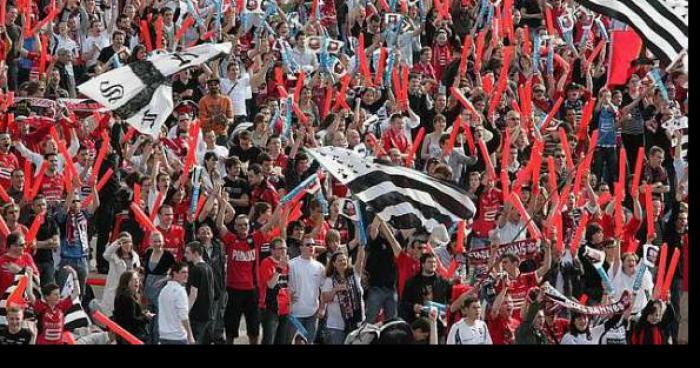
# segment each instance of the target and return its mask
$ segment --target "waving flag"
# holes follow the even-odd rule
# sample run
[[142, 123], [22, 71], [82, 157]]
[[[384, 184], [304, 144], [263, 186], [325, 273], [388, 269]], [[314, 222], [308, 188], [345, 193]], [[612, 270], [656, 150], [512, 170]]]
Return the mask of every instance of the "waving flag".
[[349, 188], [353, 195], [368, 206], [368, 210], [372, 211], [386, 221], [391, 223], [393, 227], [405, 229], [414, 228], [423, 228], [429, 232], [437, 225], [443, 224], [447, 229], [462, 219], [469, 219], [475, 214], [475, 207], [465, 191], [451, 184], [437, 180], [413, 169], [374, 162], [361, 156], [354, 151], [335, 147], [322, 147], [307, 150], [308, 154], [315, 159], [334, 177]]
[[102, 105], [108, 110], [125, 120], [138, 131], [155, 137], [159, 134], [161, 126], [172, 112], [173, 108], [172, 91], [169, 76], [187, 68], [199, 65], [211, 59], [231, 52], [232, 43], [221, 43], [219, 44], [204, 44], [189, 48], [179, 52], [162, 54], [148, 60], [137, 61], [126, 66], [115, 69], [92, 79], [78, 87], [79, 91]]
[[665, 64], [670, 64], [679, 57], [682, 52], [688, 48], [687, 1], [667, 0], [577, 0], [582, 6], [625, 23], [632, 27], [644, 41], [646, 47]]
[[[92, 324], [88, 316], [83, 309], [79, 298], [77, 297], [72, 300], [72, 305], [65, 314], [64, 329], [71, 331], [77, 328], [88, 327]], [[64, 298], [72, 294], [75, 282], [73, 274], [69, 274], [61, 292], [61, 298]]]

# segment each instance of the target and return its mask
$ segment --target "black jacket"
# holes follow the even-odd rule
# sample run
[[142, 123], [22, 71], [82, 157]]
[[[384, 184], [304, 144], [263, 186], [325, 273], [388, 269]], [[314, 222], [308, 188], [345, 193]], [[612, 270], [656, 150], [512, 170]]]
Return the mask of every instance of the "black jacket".
[[[414, 304], [419, 304], [423, 305], [425, 302], [430, 301], [447, 305], [450, 299], [452, 291], [452, 287], [447, 280], [443, 279], [437, 273], [432, 276], [425, 276], [419, 274], [409, 279], [404, 287], [400, 309], [400, 317], [410, 323], [417, 319], [414, 309]], [[427, 294], [432, 294], [432, 298]]]
[[213, 273], [214, 289], [214, 299], [218, 301], [225, 289], [226, 275], [226, 259], [220, 243], [215, 238], [212, 242], [212, 247], [211, 258], [206, 250], [203, 255], [204, 260], [211, 268]]

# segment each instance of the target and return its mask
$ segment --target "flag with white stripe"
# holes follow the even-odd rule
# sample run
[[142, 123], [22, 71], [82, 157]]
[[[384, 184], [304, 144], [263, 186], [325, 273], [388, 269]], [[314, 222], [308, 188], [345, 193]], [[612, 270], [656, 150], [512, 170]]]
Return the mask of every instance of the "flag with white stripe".
[[[72, 305], [65, 314], [64, 319], [64, 329], [70, 331], [71, 331], [77, 328], [88, 327], [92, 324], [86, 312], [83, 309], [78, 296], [72, 300]], [[71, 295], [73, 291], [75, 282], [73, 274], [69, 274], [61, 292], [61, 299]]]
[[161, 127], [173, 110], [172, 88], [169, 76], [185, 69], [202, 64], [211, 59], [230, 52], [232, 47], [231, 42], [216, 44], [205, 44], [192, 47], [179, 52], [161, 54], [149, 59], [135, 62], [100, 75], [78, 86], [80, 92], [99, 103], [109, 110], [126, 121], [141, 133], [157, 137]]
[[475, 207], [465, 191], [450, 183], [440, 181], [412, 169], [373, 161], [369, 158], [364, 158], [352, 150], [334, 147], [321, 147], [307, 150], [308, 154], [315, 159], [334, 177], [349, 188], [353, 195], [368, 206], [368, 210], [373, 212], [396, 228], [404, 229], [423, 228], [429, 232], [437, 225], [442, 224], [449, 229], [461, 219], [470, 219], [475, 213]]
[[639, 36], [643, 38], [645, 46], [664, 63], [668, 65], [675, 61], [688, 46], [688, 28], [687, 17], [681, 16], [683, 8], [687, 15], [687, 2], [684, 8], [681, 2], [673, 0], [576, 0], [582, 5], [594, 11], [623, 22], [635, 29]]
[[[21, 273], [15, 274], [15, 275], [15, 276], [12, 284], [8, 287], [0, 298], [0, 326], [7, 325], [7, 319], [6, 321], [7, 311], [7, 302], [9, 298], [18, 286], [21, 278], [25, 274]], [[39, 281], [39, 274], [33, 274], [33, 291], [35, 298], [41, 298], [40, 286]], [[32, 319], [34, 315], [31, 306], [28, 306], [27, 310], [26, 310], [24, 315], [25, 319]]]

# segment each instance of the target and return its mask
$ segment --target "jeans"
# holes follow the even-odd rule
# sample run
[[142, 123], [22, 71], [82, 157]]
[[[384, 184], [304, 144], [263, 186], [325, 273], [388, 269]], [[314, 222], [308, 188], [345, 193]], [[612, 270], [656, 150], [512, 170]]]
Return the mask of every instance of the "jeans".
[[376, 319], [381, 308], [384, 312], [384, 319], [386, 320], [391, 319], [397, 316], [397, 311], [398, 297], [395, 289], [391, 288], [371, 286], [368, 292], [366, 320], [369, 323], [376, 323]]
[[226, 342], [224, 336], [225, 331], [224, 316], [228, 298], [227, 292], [223, 291], [219, 299], [214, 301], [214, 319], [212, 322], [212, 339], [214, 344], [225, 344]]
[[614, 183], [619, 180], [618, 173], [619, 161], [617, 151], [615, 147], [596, 147], [594, 154], [592, 171], [598, 179], [598, 182], [607, 182], [612, 189]]
[[[308, 335], [306, 336], [308, 339], [307, 343], [312, 344], [316, 337], [317, 326], [318, 322], [317, 314], [316, 313], [311, 316], [307, 317], [296, 317], [304, 328], [307, 330]], [[289, 332], [290, 340], [296, 334], [296, 329], [292, 323], [289, 323]]]
[[41, 262], [37, 262], [36, 265], [39, 271], [40, 281], [40, 286], [44, 287], [43, 286], [47, 284], [55, 282], [55, 275], [56, 273], [54, 265], [53, 259]]
[[163, 339], [159, 339], [160, 346], [161, 345], [188, 345], [188, 344], [187, 340], [173, 340]]
[[262, 311], [262, 326], [263, 330], [262, 345], [276, 345], [285, 344], [288, 340], [286, 335], [287, 327], [287, 316], [280, 316], [275, 312], [266, 309]]
[[323, 345], [343, 345], [346, 337], [345, 331], [337, 329], [330, 328], [326, 328], [323, 333], [322, 338], [323, 336]]
[[69, 274], [63, 267], [66, 266], [70, 266], [77, 271], [78, 276], [79, 280], [81, 296], [84, 295], [85, 291], [87, 274], [88, 274], [88, 266], [87, 257], [83, 257], [75, 259], [62, 258], [59, 264], [59, 268], [57, 272], [56, 279], [58, 285], [62, 288], [67, 279]]
[[203, 321], [191, 320], [191, 325], [193, 337], [198, 345], [209, 345], [213, 342], [212, 336], [213, 324], [213, 320]]

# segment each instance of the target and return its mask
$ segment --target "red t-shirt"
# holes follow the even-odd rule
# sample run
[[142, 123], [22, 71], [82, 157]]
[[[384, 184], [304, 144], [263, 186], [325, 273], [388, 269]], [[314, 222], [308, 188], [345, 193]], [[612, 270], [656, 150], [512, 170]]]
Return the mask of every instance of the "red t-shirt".
[[[537, 279], [536, 272], [531, 272], [527, 273], [520, 273], [516, 279], [511, 281], [511, 284], [508, 290], [507, 294], [511, 296], [514, 305], [513, 318], [520, 322], [521, 318], [520, 314], [520, 310], [524, 305], [527, 294], [530, 288], [537, 286]], [[496, 292], [500, 291], [501, 286], [497, 286]]]
[[280, 201], [280, 198], [275, 187], [266, 180], [260, 185], [254, 187], [251, 193], [250, 205], [252, 206], [258, 202], [266, 202], [270, 204], [273, 209], [277, 207]]
[[[273, 257], [268, 257], [261, 261], [260, 266], [259, 300], [259, 305], [260, 309], [265, 309], [266, 305], [265, 301], [266, 301], [268, 287], [268, 283], [272, 278], [278, 263]], [[286, 287], [288, 274], [288, 266], [283, 268], [277, 283], [282, 287]]]
[[492, 341], [494, 345], [508, 345], [513, 343], [515, 338], [515, 332], [520, 324], [520, 321], [512, 316], [509, 318], [505, 318], [499, 314], [496, 318], [487, 317], [487, 324]]
[[245, 291], [257, 288], [256, 282], [261, 278], [254, 274], [259, 252], [261, 246], [269, 241], [265, 235], [258, 231], [256, 231], [246, 238], [241, 239], [233, 233], [229, 232], [222, 238], [225, 248], [227, 259], [227, 274], [226, 287], [232, 289]]
[[406, 251], [402, 251], [395, 259], [398, 272], [398, 294], [400, 299], [406, 282], [409, 279], [416, 275], [420, 272], [420, 261], [410, 256]]
[[40, 191], [46, 198], [47, 202], [58, 201], [64, 199], [64, 189], [65, 187], [63, 174], [57, 173], [52, 176], [46, 175], [43, 178], [42, 183], [40, 187]]
[[474, 233], [477, 237], [481, 237], [483, 238], [488, 237], [488, 233], [496, 226], [496, 217], [499, 212], [501, 207], [503, 204], [503, 195], [500, 189], [493, 188], [493, 189], [483, 192], [479, 198], [478, 205], [478, 218], [474, 221], [473, 228]]
[[562, 318], [555, 318], [552, 325], [547, 325], [545, 320], [544, 331], [550, 345], [557, 345], [561, 340], [566, 332], [568, 331], [570, 322], [566, 319]]
[[8, 152], [7, 154], [0, 152], [0, 185], [5, 189], [9, 188], [11, 184], [11, 175], [13, 171], [19, 168], [19, 163], [17, 158], [12, 152]]
[[164, 249], [170, 251], [175, 257], [177, 261], [181, 261], [184, 255], [184, 246], [185, 232], [183, 228], [177, 225], [172, 224], [168, 230], [164, 230], [162, 227], [158, 226], [158, 229], [162, 234], [164, 238]]
[[400, 152], [404, 153], [409, 151], [410, 145], [411, 145], [403, 130], [398, 133], [395, 132], [391, 129], [387, 129], [382, 136], [383, 146], [384, 151], [388, 154], [391, 148], [398, 148]]
[[37, 337], [37, 345], [55, 345], [62, 344], [63, 339], [64, 319], [65, 314], [72, 305], [71, 295], [59, 301], [59, 302], [53, 310], [44, 300], [36, 300], [33, 307], [35, 312], [40, 318], [40, 325], [42, 329]]
[[39, 273], [37, 266], [35, 264], [31, 255], [27, 253], [23, 253], [19, 258], [14, 258], [7, 254], [0, 256], [0, 295], [5, 292], [6, 289], [11, 286], [16, 275], [5, 270], [5, 264], [13, 263], [22, 268], [27, 267], [31, 267], [34, 273], [37, 274]]

